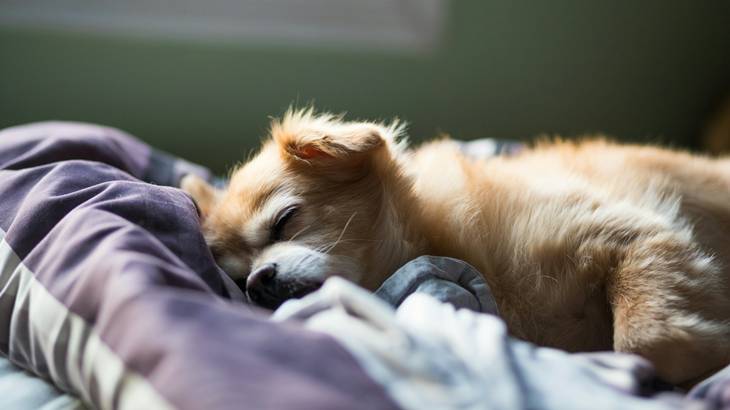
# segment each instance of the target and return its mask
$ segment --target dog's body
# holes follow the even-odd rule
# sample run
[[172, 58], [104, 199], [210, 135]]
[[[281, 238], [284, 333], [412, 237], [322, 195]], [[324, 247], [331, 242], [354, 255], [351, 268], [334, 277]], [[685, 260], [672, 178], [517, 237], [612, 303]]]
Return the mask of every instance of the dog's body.
[[292, 111], [272, 126], [272, 137], [254, 159], [236, 171], [226, 192], [217, 192], [192, 178], [183, 183], [201, 208], [206, 237], [224, 269], [236, 279], [245, 279], [251, 299], [273, 308], [285, 298], [313, 290], [328, 275], [341, 275], [373, 290], [399, 266], [422, 253], [463, 258], [482, 272], [493, 292], [512, 335], [540, 344], [575, 351], [614, 349], [641, 354], [651, 360], [664, 378], [675, 383], [690, 383], [730, 362], [730, 162], [648, 147], [620, 146], [600, 141], [546, 144], [512, 157], [499, 157], [485, 162], [466, 159], [451, 141], [439, 141], [408, 153], [395, 143], [399, 128], [367, 123], [344, 123], [337, 117]]

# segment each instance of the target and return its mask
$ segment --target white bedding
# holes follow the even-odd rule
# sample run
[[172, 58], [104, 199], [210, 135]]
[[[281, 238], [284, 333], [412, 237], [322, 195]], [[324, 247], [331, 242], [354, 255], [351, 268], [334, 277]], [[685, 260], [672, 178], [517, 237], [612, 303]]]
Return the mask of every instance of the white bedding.
[[59, 391], [54, 386], [39, 378], [17, 367], [4, 357], [0, 357], [0, 409], [28, 410], [32, 409], [47, 410], [74, 410], [87, 408], [79, 399]]

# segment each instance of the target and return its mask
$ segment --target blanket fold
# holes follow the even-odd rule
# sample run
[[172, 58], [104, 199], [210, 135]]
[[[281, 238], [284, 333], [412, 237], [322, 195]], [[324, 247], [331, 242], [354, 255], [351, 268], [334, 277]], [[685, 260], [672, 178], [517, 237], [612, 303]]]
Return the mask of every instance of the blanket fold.
[[367, 376], [351, 354], [330, 336], [268, 321], [264, 313], [235, 301], [243, 295], [215, 264], [201, 234], [196, 209], [190, 198], [177, 188], [161, 184], [176, 183], [184, 172], [196, 172], [209, 179], [207, 171], [171, 157], [163, 157], [135, 138], [112, 128], [76, 123], [42, 123], [0, 130], [0, 353], [14, 364], [99, 408], [154, 409], [172, 408], [189, 409], [288, 408], [309, 409], [396, 408], [384, 389]]
[[464, 308], [483, 313], [498, 315], [497, 305], [488, 285], [479, 272], [466, 262], [452, 258], [430, 256], [426, 255], [417, 258], [409, 262], [395, 272], [376, 290], [375, 294], [393, 306], [398, 307], [410, 294], [419, 293], [427, 294], [442, 302], [447, 302], [457, 308]]
[[457, 309], [425, 293], [414, 293], [406, 297], [397, 309], [343, 279], [334, 277], [327, 280], [320, 290], [301, 299], [288, 301], [275, 312], [274, 320], [294, 320], [302, 322], [309, 328], [332, 335], [351, 351], [370, 375], [381, 383], [404, 409], [553, 409], [557, 410], [610, 409], [705, 409], [703, 402], [685, 399], [679, 394], [665, 393], [655, 398], [643, 397], [643, 384], [654, 376], [650, 364], [637, 356], [613, 353], [571, 354], [548, 348], [541, 348], [509, 337], [503, 322], [494, 315], [480, 313], [467, 309]]

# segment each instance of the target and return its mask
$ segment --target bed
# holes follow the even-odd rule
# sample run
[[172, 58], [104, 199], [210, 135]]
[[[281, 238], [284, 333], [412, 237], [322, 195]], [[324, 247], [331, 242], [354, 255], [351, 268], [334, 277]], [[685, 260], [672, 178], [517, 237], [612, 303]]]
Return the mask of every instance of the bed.
[[[725, 370], [685, 395], [655, 380], [649, 365], [638, 357], [610, 353], [572, 354], [537, 347], [509, 338], [479, 273], [459, 260], [424, 256], [399, 269], [375, 295], [342, 280], [328, 280], [320, 291], [282, 306], [275, 314], [248, 305], [242, 292], [216, 265], [200, 232], [196, 204], [176, 186], [189, 172], [213, 182], [214, 176], [204, 168], [156, 150], [121, 130], [85, 123], [46, 122], [0, 130], [0, 360], [0, 408], [209, 409], [358, 409], [617, 408], [717, 408], [730, 406], [730, 374]], [[517, 150], [518, 146], [485, 140], [461, 145], [465, 152], [481, 157]]]

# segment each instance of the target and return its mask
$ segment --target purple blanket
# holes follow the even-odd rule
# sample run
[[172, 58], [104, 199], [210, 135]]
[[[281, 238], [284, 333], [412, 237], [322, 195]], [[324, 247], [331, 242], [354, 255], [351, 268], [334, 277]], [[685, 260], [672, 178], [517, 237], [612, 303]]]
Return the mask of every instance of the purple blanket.
[[[396, 315], [354, 290], [350, 301], [336, 284], [308, 298], [318, 303], [296, 313], [308, 323], [271, 322], [266, 314], [243, 303], [243, 294], [214, 262], [202, 238], [195, 204], [175, 185], [189, 172], [211, 180], [209, 171], [155, 150], [119, 130], [94, 125], [73, 123], [42, 123], [0, 130], [0, 356], [97, 408], [154, 409], [387, 409], [401, 407], [417, 410], [426, 403], [461, 409], [513, 407], [552, 409], [579, 408], [594, 400], [602, 408], [730, 408], [730, 367], [691, 391], [689, 401], [676, 394], [656, 399], [645, 368], [625, 365], [627, 358], [609, 353], [593, 359], [534, 347], [507, 337], [494, 317], [452, 312], [455, 318], [430, 323], [431, 316], [449, 309], [433, 305], [424, 321], [417, 304]], [[424, 272], [406, 270], [390, 279], [386, 293], [399, 301], [416, 286], [453, 302], [453, 288], [440, 285], [447, 272], [428, 282]], [[466, 152], [484, 157], [503, 149], [481, 141], [462, 145]], [[340, 307], [349, 304], [365, 309], [355, 316]], [[454, 345], [444, 344], [420, 334], [439, 334]], [[386, 333], [385, 322], [403, 327]], [[494, 332], [475, 331], [477, 321]], [[369, 326], [368, 316], [379, 326]], [[462, 277], [462, 269], [450, 273]]]
[[321, 409], [387, 409], [396, 407], [380, 386], [367, 376], [352, 356], [330, 337], [292, 325], [269, 322], [260, 312], [240, 302], [242, 294], [215, 264], [200, 234], [195, 204], [175, 186], [183, 174], [191, 172], [210, 178], [206, 170], [157, 152], [119, 130], [86, 124], [64, 123], [42, 123], [0, 130], [0, 352], [15, 364], [100, 408], [266, 409], [273, 408]]

